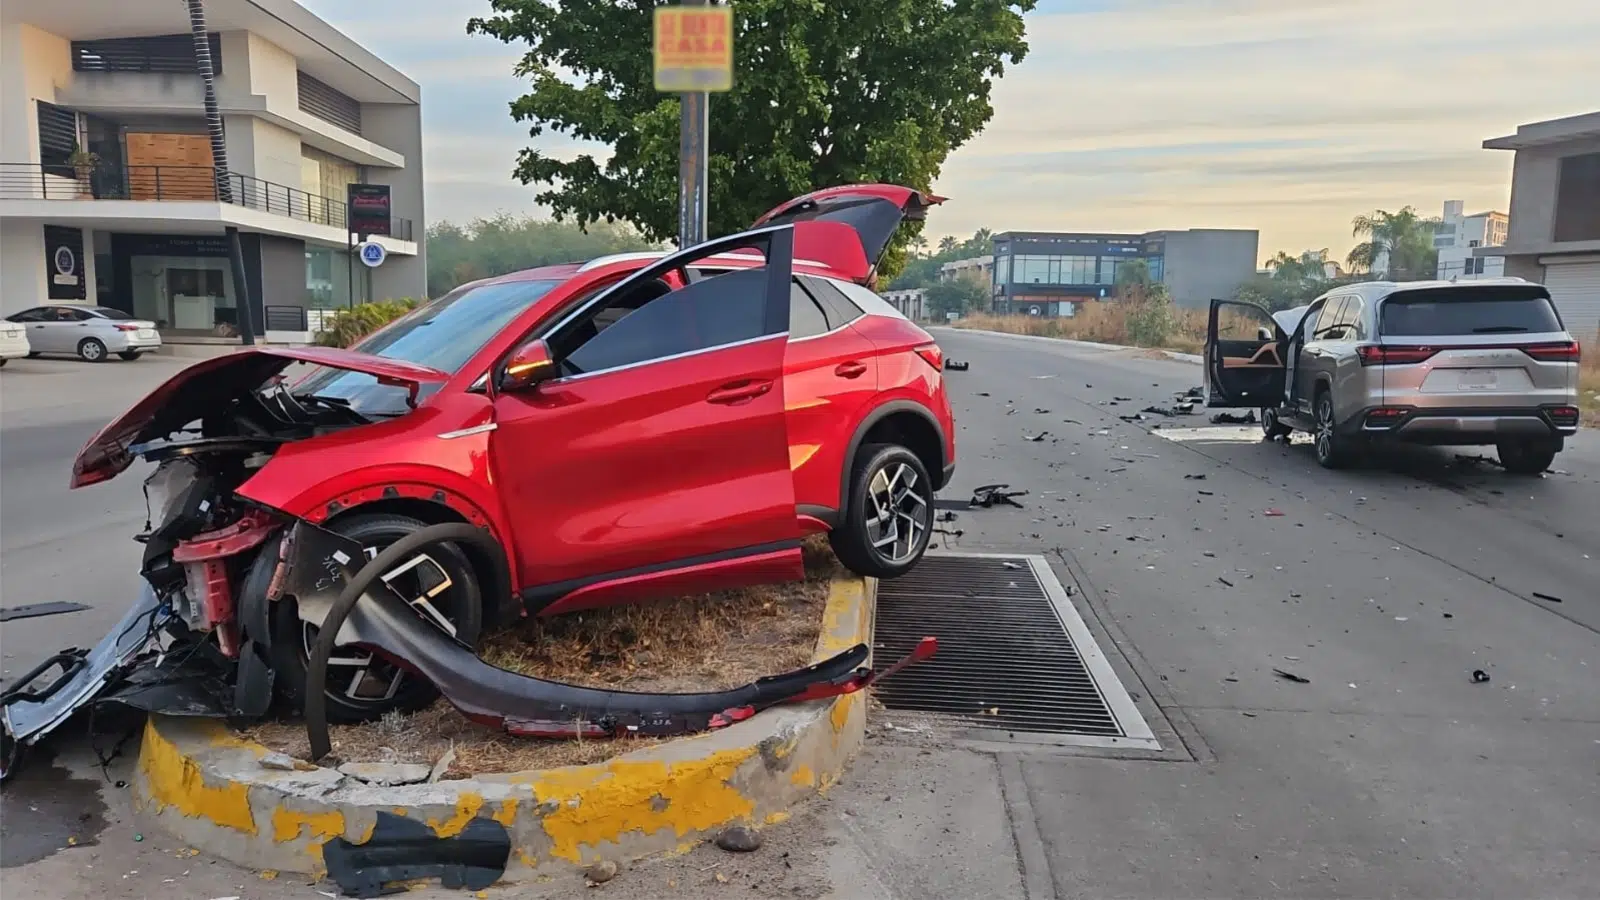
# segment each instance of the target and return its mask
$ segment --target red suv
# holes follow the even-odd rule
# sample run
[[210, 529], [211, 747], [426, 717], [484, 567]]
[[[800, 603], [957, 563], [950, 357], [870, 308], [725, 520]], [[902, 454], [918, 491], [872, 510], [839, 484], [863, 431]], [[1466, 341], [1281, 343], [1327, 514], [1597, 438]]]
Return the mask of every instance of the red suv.
[[[468, 284], [408, 314], [349, 349], [260, 347], [196, 364], [167, 382], [91, 440], [74, 463], [73, 487], [111, 479], [140, 457], [159, 465], [150, 482], [155, 525], [146, 536], [143, 575], [160, 600], [193, 632], [215, 633], [223, 656], [239, 659], [259, 647], [279, 691], [301, 702], [307, 654], [327, 610], [282, 594], [274, 538], [298, 518], [357, 540], [370, 554], [427, 525], [458, 520], [486, 528], [507, 551], [512, 584], [496, 583], [495, 568], [465, 545], [438, 545], [383, 577], [429, 620], [471, 645], [484, 625], [515, 612], [543, 615], [802, 577], [801, 538], [825, 530], [844, 565], [864, 575], [893, 579], [914, 567], [929, 543], [934, 492], [949, 480], [955, 463], [954, 430], [936, 342], [866, 287], [896, 227], [944, 199], [891, 185], [855, 185], [819, 191], [777, 207], [749, 231], [673, 253], [635, 253], [525, 271]], [[351, 721], [432, 700], [431, 686], [368, 654], [339, 651], [327, 685], [331, 718]], [[285, 371], [299, 362], [313, 367], [296, 381]]]

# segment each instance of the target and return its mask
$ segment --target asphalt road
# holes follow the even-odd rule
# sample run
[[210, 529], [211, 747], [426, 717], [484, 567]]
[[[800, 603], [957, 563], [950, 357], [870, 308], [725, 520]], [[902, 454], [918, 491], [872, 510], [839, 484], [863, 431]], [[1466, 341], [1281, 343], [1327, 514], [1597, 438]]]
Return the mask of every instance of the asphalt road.
[[[1132, 352], [939, 330], [948, 357], [972, 362], [970, 372], [948, 374], [960, 429], [958, 476], [947, 497], [1000, 480], [1030, 491], [1025, 508], [964, 511], [947, 548], [1046, 553], [1166, 749], [1158, 758], [960, 744], [936, 734], [905, 738], [875, 726], [863, 757], [831, 796], [770, 833], [762, 852], [735, 858], [710, 849], [630, 870], [602, 890], [616, 897], [1046, 898], [1050, 897], [1593, 898], [1600, 878], [1600, 527], [1600, 439], [1586, 431], [1541, 479], [1518, 478], [1439, 450], [1402, 453], [1345, 473], [1318, 469], [1307, 446], [1262, 443], [1257, 428], [1212, 426], [1205, 416], [1119, 420], [1198, 383], [1199, 367]], [[137, 477], [69, 494], [64, 475], [71, 455], [95, 427], [172, 369], [165, 360], [70, 375], [31, 376], [15, 362], [0, 375], [0, 577], [7, 605], [56, 598], [95, 604], [95, 611], [7, 625], [0, 637], [9, 670], [62, 645], [94, 641], [124, 607], [137, 556], [129, 537], [144, 521]], [[125, 762], [101, 774], [72, 741], [3, 799], [8, 898], [145, 897], [160, 884], [182, 896], [317, 897], [312, 887], [195, 861], [157, 835], [139, 843], [120, 788]], [[581, 885], [560, 879], [491, 896], [579, 896]], [[1310, 680], [1302, 685], [1273, 675], [1275, 667]]]

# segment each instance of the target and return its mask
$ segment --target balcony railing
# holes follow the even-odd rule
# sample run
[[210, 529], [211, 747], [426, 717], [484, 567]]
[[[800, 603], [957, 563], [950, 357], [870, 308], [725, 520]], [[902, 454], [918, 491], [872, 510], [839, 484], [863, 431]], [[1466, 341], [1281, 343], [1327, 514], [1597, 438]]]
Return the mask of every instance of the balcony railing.
[[[84, 200], [89, 199], [195, 202], [224, 202], [316, 224], [345, 228], [348, 221], [347, 202], [236, 173], [226, 173], [227, 195], [219, 197], [215, 168], [207, 167], [175, 166], [98, 166], [79, 169], [61, 165], [0, 163], [0, 199]], [[407, 241], [413, 240], [413, 226], [410, 219], [392, 217], [390, 237]]]

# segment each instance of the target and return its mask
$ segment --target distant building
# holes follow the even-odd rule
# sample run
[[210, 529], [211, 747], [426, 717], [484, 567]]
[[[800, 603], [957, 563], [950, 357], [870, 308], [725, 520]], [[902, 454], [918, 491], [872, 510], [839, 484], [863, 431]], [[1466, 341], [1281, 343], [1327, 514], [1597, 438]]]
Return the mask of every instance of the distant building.
[[1509, 234], [1503, 247], [1473, 249], [1474, 257], [1504, 257], [1504, 274], [1539, 281], [1547, 286], [1569, 330], [1587, 340], [1600, 331], [1600, 110], [1586, 114], [1518, 126], [1516, 134], [1484, 141], [1483, 148], [1515, 151], [1511, 193]]
[[923, 321], [927, 317], [925, 289], [912, 289], [884, 291], [880, 295], [904, 315], [914, 321]]
[[984, 284], [991, 284], [993, 279], [994, 258], [991, 254], [948, 262], [941, 265], [939, 277], [940, 281], [950, 281], [958, 277], [970, 277]]
[[1438, 255], [1436, 278], [1443, 280], [1470, 280], [1504, 276], [1504, 257], [1475, 255], [1476, 249], [1504, 246], [1509, 226], [1509, 216], [1502, 212], [1490, 211], [1467, 215], [1463, 215], [1464, 201], [1452, 200], [1444, 203], [1442, 219], [1435, 227], [1433, 243]]
[[1112, 298], [1119, 265], [1132, 260], [1143, 260], [1153, 282], [1165, 284], [1176, 305], [1197, 308], [1206, 306], [1210, 299], [1231, 297], [1236, 288], [1255, 273], [1260, 238], [1256, 230], [1218, 229], [1153, 231], [1141, 234], [1007, 232], [996, 235], [992, 284], [993, 307], [996, 312], [1050, 316], [1073, 316], [1079, 304]]

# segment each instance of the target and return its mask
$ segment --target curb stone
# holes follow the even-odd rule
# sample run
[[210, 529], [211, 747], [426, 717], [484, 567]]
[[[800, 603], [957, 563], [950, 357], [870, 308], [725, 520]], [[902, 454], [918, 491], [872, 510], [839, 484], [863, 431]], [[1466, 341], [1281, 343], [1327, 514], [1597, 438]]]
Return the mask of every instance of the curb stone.
[[[324, 876], [322, 845], [338, 836], [359, 844], [370, 837], [380, 810], [425, 823], [440, 837], [456, 836], [476, 817], [492, 818], [508, 828], [513, 852], [503, 880], [520, 881], [561, 871], [577, 871], [598, 860], [625, 862], [664, 852], [686, 850], [730, 824], [761, 826], [785, 820], [791, 806], [832, 787], [861, 745], [865, 734], [866, 691], [827, 700], [773, 708], [722, 730], [675, 740], [596, 764], [381, 788], [308, 763], [292, 771], [262, 767], [266, 747], [240, 738], [214, 721], [152, 715], [145, 727], [133, 789], [140, 816], [197, 850], [247, 868]], [[849, 577], [833, 581], [814, 657], [818, 661], [862, 642], [871, 646], [877, 582]]]
[[1142, 350], [1155, 350], [1176, 361], [1198, 364], [1203, 362], [1203, 356], [1158, 348], [1143, 348], [1126, 345], [1033, 335], [1026, 335], [980, 329], [945, 326], [931, 326], [929, 330], [997, 336], [1032, 341], [1047, 342], [1103, 351]]

